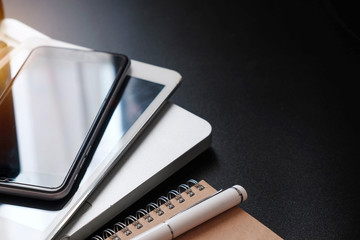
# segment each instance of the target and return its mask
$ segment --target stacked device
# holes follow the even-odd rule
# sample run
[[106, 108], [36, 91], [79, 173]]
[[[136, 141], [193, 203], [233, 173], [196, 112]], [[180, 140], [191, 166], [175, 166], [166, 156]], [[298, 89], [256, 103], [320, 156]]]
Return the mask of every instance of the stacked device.
[[1, 162], [3, 169], [12, 169], [1, 174], [0, 193], [30, 199], [40, 199], [48, 201], [66, 199], [61, 209], [56, 210], [40, 209], [33, 206], [20, 206], [9, 203], [0, 205], [0, 227], [3, 239], [13, 239], [20, 229], [29, 239], [70, 238], [83, 238], [90, 232], [86, 231], [102, 224], [125, 208], [208, 147], [210, 143], [211, 127], [207, 122], [173, 104], [165, 102], [180, 82], [180, 75], [174, 71], [131, 60], [122, 55], [87, 50], [70, 44], [54, 40], [15, 20], [3, 19], [1, 25], [1, 40], [9, 46], [9, 52], [0, 60], [1, 68], [6, 70], [8, 78], [2, 89], [0, 101], [7, 103], [7, 109], [11, 108], [10, 129], [16, 130], [7, 133], [6, 140], [16, 136], [12, 146], [7, 145], [2, 151], [15, 153]]

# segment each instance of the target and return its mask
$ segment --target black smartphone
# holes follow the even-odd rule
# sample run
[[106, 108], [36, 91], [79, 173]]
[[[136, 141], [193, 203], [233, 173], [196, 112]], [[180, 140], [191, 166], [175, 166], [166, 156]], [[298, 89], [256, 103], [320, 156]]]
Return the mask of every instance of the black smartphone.
[[130, 64], [129, 60], [125, 55], [96, 51], [61, 48], [43, 46], [33, 50], [13, 79], [9, 81], [7, 72], [11, 70], [11, 66], [7, 65], [1, 70], [0, 78], [0, 193], [46, 200], [58, 200], [67, 196], [88, 165], [124, 89], [127, 81], [126, 74]]

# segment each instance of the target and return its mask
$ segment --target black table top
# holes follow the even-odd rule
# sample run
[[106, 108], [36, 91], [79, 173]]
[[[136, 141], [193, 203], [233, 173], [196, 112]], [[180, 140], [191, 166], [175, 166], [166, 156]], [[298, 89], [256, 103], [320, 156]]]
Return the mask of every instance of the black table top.
[[183, 76], [183, 83], [170, 100], [206, 120], [213, 126], [213, 141], [211, 147], [145, 197], [149, 199], [191, 178], [204, 179], [218, 189], [240, 184], [248, 190], [249, 198], [241, 207], [285, 239], [359, 239], [359, 231], [355, 224], [359, 211], [359, 183], [356, 164], [357, 148], [359, 138], [356, 100], [358, 96], [357, 83], [360, 77], [360, 42], [356, 37], [354, 28], [344, 28], [344, 23], [334, 16], [334, 10], [351, 11], [353, 7], [344, 5], [339, 8], [330, 8], [329, 1], [306, 1], [302, 2], [284, 1], [240, 1], [235, 5], [221, 1], [105, 1], [83, 0], [79, 1], [15, 0], [4, 0], [5, 17], [15, 18], [56, 39], [99, 50], [124, 53], [133, 59], [176, 70]]

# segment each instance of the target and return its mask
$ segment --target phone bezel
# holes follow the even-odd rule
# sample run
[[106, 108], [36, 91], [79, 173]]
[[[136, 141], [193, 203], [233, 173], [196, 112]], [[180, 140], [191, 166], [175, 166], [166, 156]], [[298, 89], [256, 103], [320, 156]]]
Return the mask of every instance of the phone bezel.
[[[130, 66], [130, 62], [126, 55], [107, 52], [102, 52], [116, 56], [122, 60], [122, 64], [117, 73], [113, 83], [104, 99], [102, 104], [94, 120], [90, 127], [86, 136], [61, 185], [50, 188], [49, 187], [3, 180], [0, 181], [0, 193], [33, 198], [47, 200], [58, 200], [63, 198], [68, 195], [71, 190], [74, 186], [76, 180], [80, 175], [83, 168], [86, 168], [89, 163], [91, 157], [91, 153], [94, 152], [99, 142], [113, 111], [116, 106], [116, 97], [123, 91], [125, 84], [126, 74]], [[78, 52], [84, 53], [89, 52], [100, 52], [100, 51], [89, 50], [69, 48], [54, 46], [38, 46], [33, 48], [21, 67], [5, 90], [2, 95], [6, 95], [11, 89], [13, 83], [23, 67], [32, 54], [37, 50], [42, 48], [55, 49], [65, 49], [75, 54]]]

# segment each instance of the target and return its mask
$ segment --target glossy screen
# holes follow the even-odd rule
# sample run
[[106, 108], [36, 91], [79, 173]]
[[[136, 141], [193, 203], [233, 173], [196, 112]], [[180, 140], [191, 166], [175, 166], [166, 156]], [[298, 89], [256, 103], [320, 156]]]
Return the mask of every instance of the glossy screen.
[[[88, 132], [116, 77], [120, 61], [113, 55], [95, 52], [91, 55], [73, 55], [72, 53], [48, 51], [41, 48], [31, 56], [15, 79], [10, 91], [1, 99], [0, 107], [0, 176], [3, 180], [51, 188], [60, 186], [70, 169]], [[101, 159], [110, 151], [103, 142], [110, 141], [119, 141], [126, 132], [159, 93], [164, 86], [159, 84], [131, 77], [113, 115], [93, 159]]]

